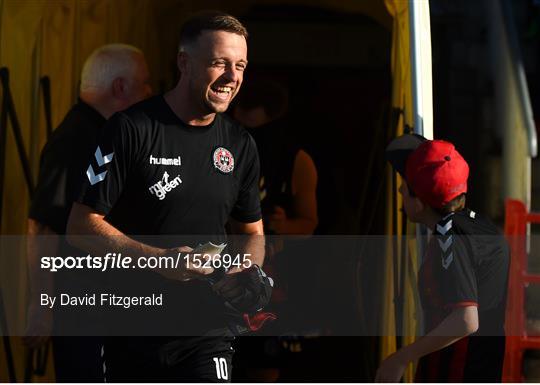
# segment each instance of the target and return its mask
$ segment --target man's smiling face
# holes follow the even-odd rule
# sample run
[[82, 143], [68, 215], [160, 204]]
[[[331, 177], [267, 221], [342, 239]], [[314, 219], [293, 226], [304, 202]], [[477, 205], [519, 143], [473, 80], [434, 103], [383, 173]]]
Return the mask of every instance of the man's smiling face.
[[243, 74], [247, 64], [247, 45], [246, 40], [243, 36], [233, 33], [222, 31], [203, 31], [193, 48], [189, 50], [187, 67], [181, 76], [188, 76], [190, 92], [195, 103], [199, 105], [202, 114], [225, 112], [238, 92], [243, 80]]

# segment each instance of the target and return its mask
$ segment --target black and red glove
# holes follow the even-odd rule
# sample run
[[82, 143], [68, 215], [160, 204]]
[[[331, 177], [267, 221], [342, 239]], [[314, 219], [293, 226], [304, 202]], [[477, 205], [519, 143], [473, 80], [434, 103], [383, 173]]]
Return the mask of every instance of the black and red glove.
[[234, 311], [240, 314], [253, 314], [263, 309], [269, 302], [272, 294], [273, 282], [272, 278], [268, 277], [258, 265], [252, 265], [251, 267], [240, 272], [231, 274], [225, 274], [216, 282], [212, 286], [214, 291], [225, 300], [225, 304]]

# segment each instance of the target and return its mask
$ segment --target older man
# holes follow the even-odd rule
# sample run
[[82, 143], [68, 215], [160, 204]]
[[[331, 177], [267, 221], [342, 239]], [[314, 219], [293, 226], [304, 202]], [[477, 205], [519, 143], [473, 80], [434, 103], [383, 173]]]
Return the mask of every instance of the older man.
[[[94, 150], [103, 125], [110, 116], [150, 96], [149, 73], [143, 53], [136, 47], [123, 44], [109, 44], [96, 49], [88, 58], [84, 64], [81, 76], [79, 100], [70, 110], [46, 144], [41, 154], [40, 169], [36, 193], [31, 206], [28, 224], [29, 239], [28, 258], [31, 286], [27, 328], [25, 342], [28, 347], [35, 348], [46, 342], [53, 329], [53, 315], [52, 310], [40, 305], [40, 295], [44, 293], [51, 295], [61, 287], [68, 284], [59, 276], [55, 283], [51, 275], [39, 270], [39, 257], [45, 255], [51, 256], [67, 246], [58, 235], [65, 234], [69, 214], [80, 187], [80, 181], [84, 174], [81, 170]], [[58, 381], [103, 381], [100, 339], [77, 337], [54, 337], [54, 345], [56, 376]], [[54, 327], [60, 335], [61, 325], [57, 322]]]

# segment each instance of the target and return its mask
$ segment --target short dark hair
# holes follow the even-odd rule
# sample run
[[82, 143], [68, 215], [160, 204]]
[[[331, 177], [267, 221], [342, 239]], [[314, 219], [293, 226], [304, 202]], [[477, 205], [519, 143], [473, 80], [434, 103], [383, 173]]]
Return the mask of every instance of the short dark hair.
[[196, 41], [203, 31], [207, 30], [212, 31], [223, 31], [237, 34], [247, 39], [248, 35], [247, 29], [243, 25], [238, 19], [228, 14], [221, 11], [211, 10], [206, 11], [202, 11], [195, 14], [186, 20], [183, 25], [180, 32], [179, 51], [181, 51], [186, 45], [190, 45]]
[[461, 194], [456, 197], [439, 209], [434, 209], [436, 212], [444, 216], [445, 216], [453, 212], [455, 212], [460, 211], [464, 209], [466, 204], [466, 194], [464, 193], [462, 194]]

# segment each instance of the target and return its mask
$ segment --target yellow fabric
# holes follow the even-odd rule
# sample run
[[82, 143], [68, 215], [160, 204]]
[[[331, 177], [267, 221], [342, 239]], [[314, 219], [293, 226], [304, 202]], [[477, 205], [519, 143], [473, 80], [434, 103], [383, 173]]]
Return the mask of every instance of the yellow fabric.
[[[387, 234], [386, 249], [384, 272], [383, 293], [382, 297], [383, 299], [381, 313], [382, 314], [380, 350], [380, 360], [382, 360], [391, 354], [396, 351], [396, 343], [395, 332], [396, 328], [395, 309], [393, 298], [394, 290], [393, 250], [392, 237], [393, 230], [392, 226], [393, 220], [396, 210], [393, 209], [396, 203], [393, 198], [391, 183], [387, 183], [386, 196], [386, 202], [385, 233]], [[392, 170], [387, 168], [386, 176], [387, 180], [392, 180]]]
[[[405, 125], [413, 127], [412, 93], [410, 53], [409, 32], [409, 23], [408, 2], [403, 0], [385, 0], [385, 4], [389, 13], [393, 16], [392, 35], [391, 70], [392, 72], [392, 106], [404, 110]], [[397, 127], [396, 135], [403, 133], [403, 127], [401, 121], [398, 129]]]
[[[403, 317], [403, 323], [402, 328], [403, 332], [402, 341], [402, 346], [408, 345], [415, 341], [419, 323], [419, 319], [421, 310], [418, 305], [419, 303], [419, 296], [417, 288], [417, 280], [419, 265], [419, 259], [417, 253], [417, 243], [415, 235], [416, 225], [408, 221], [406, 233], [408, 234], [407, 239], [408, 257], [406, 260], [405, 270], [402, 275], [405, 280], [403, 298], [404, 296]], [[406, 371], [404, 379], [408, 382], [413, 382], [414, 378], [415, 368], [416, 363], [410, 363]]]
[[[407, 222], [407, 229], [402, 229], [402, 200], [400, 194], [393, 198], [393, 178], [391, 170], [388, 166], [386, 198], [387, 203], [385, 224], [386, 234], [390, 237], [387, 242], [385, 274], [385, 281], [383, 285], [383, 293], [385, 300], [383, 306], [383, 323], [381, 333], [381, 360], [396, 351], [397, 342], [396, 338], [400, 338], [402, 346], [412, 343], [416, 334], [417, 324], [416, 277], [418, 269], [418, 261], [414, 237], [415, 231], [415, 226]], [[404, 133], [405, 126], [413, 127], [413, 107], [411, 75], [408, 2], [401, 0], [385, 0], [385, 5], [393, 20], [391, 61], [392, 81], [392, 109], [394, 113], [401, 111], [395, 127], [390, 127], [393, 136], [398, 136]], [[399, 282], [405, 280], [400, 286], [404, 291], [402, 295], [403, 301], [402, 328], [403, 336], [396, 337], [396, 326], [394, 299], [394, 282]], [[406, 259], [401, 258], [401, 245], [403, 233], [407, 234], [406, 239], [409, 255]], [[407, 369], [404, 378], [408, 382], [412, 382], [414, 378], [414, 368], [412, 363]], [[398, 261], [397, 271], [398, 277], [394, 277], [394, 271], [393, 264]], [[398, 223], [396, 235], [392, 224], [395, 219]], [[396, 249], [392, 246], [393, 238], [398, 236]], [[401, 180], [398, 174], [397, 181], [399, 187]], [[399, 253], [396, 257], [393, 252]]]

